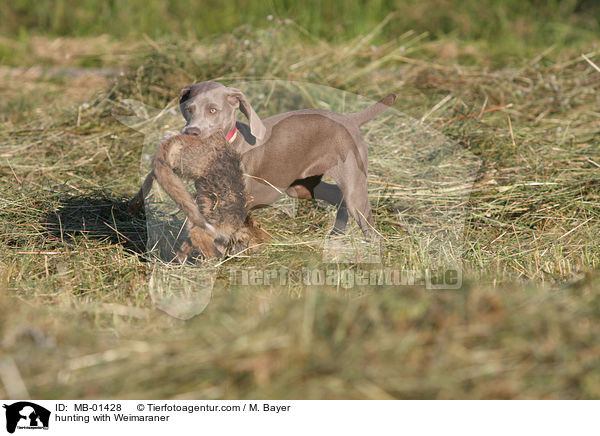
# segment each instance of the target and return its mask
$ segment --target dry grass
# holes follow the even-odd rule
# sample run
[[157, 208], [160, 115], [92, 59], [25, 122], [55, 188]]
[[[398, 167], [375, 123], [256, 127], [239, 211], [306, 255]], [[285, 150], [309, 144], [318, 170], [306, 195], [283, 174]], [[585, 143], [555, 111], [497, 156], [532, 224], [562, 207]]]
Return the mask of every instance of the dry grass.
[[[79, 398], [593, 398], [600, 396], [598, 327], [600, 323], [600, 244], [600, 150], [597, 133], [600, 74], [578, 52], [565, 50], [549, 59], [542, 55], [496, 69], [484, 62], [477, 66], [463, 66], [447, 55], [450, 41], [427, 42], [418, 34], [410, 32], [389, 43], [371, 48], [373, 34], [339, 45], [305, 41], [291, 23], [287, 28], [258, 31], [244, 28], [209, 43], [171, 43], [154, 41], [122, 49], [118, 65], [126, 74], [113, 77], [93, 69], [78, 77], [44, 72], [33, 76], [2, 69], [0, 88], [12, 90], [3, 101], [0, 131], [0, 378], [0, 397]], [[259, 256], [229, 260], [220, 270], [210, 305], [201, 315], [184, 323], [154, 310], [148, 287], [145, 220], [127, 215], [122, 204], [137, 189], [143, 135], [120, 124], [112, 113], [130, 114], [122, 99], [136, 99], [155, 107], [165, 107], [183, 84], [208, 78], [232, 83], [264, 77], [320, 83], [373, 98], [393, 91], [400, 96], [394, 109], [411, 117], [390, 114], [366, 126], [365, 135], [372, 144], [370, 189], [378, 228], [387, 241], [386, 261], [419, 269], [429, 266], [428, 250], [413, 244], [415, 235], [433, 234], [457, 242], [466, 278], [461, 290], [433, 292], [417, 287], [302, 288], [297, 286], [229, 287], [229, 269], [317, 267], [330, 214], [318, 204], [302, 202], [294, 219], [268, 208], [257, 215], [274, 240]], [[337, 105], [343, 102], [300, 93], [266, 95], [255, 107], [262, 116], [279, 111], [284, 106]], [[401, 167], [390, 165], [392, 153], [401, 154]], [[466, 190], [474, 177], [473, 193]]]

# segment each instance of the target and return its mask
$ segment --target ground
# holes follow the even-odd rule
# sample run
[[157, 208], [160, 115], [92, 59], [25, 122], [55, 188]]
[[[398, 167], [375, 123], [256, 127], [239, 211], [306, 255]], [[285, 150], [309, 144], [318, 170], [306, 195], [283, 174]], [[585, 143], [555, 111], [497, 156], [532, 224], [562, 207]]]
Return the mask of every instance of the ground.
[[[600, 245], [600, 179], [598, 46], [584, 38], [572, 45], [530, 48], [517, 54], [504, 47], [495, 52], [475, 42], [462, 42], [451, 36], [433, 38], [413, 30], [386, 40], [378, 39], [386, 24], [354, 39], [331, 43], [313, 36], [292, 23], [271, 22], [265, 28], [244, 27], [213, 40], [169, 40], [146, 37], [133, 42], [106, 37], [35, 37], [2, 39], [4, 61], [0, 69], [0, 227], [0, 398], [598, 398], [600, 394]], [[229, 287], [229, 269], [317, 268], [330, 214], [318, 203], [300, 202], [296, 216], [289, 218], [278, 209], [264, 209], [256, 216], [273, 238], [260, 255], [229, 260], [219, 272], [210, 303], [201, 314], [184, 322], [155, 309], [149, 294], [145, 217], [128, 215], [123, 204], [138, 188], [144, 135], [119, 123], [112, 114], [131, 114], [123, 99], [134, 99], [160, 109], [174, 100], [183, 85], [212, 78], [229, 84], [260, 77], [323, 84], [372, 98], [395, 92], [399, 97], [394, 108], [447, 138], [480, 162], [466, 205], [462, 237], [463, 283], [459, 290], [432, 291], [420, 286], [309, 287], [272, 285]], [[428, 264], [417, 250], [407, 256], [406, 230], [389, 198], [402, 195], [402, 186], [389, 185], [395, 175], [375, 149], [371, 165], [382, 170], [372, 176], [369, 186], [377, 227], [393, 248], [388, 252], [393, 260], [421, 270]], [[385, 126], [375, 123], [367, 135], [386, 138]], [[394, 142], [383, 142], [383, 155], [394, 152]]]

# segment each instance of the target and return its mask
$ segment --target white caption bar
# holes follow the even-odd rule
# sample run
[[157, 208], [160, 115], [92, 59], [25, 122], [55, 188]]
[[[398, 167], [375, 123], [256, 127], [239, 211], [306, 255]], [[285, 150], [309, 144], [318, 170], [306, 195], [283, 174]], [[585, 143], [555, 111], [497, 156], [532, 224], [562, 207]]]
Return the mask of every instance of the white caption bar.
[[0, 413], [0, 434], [30, 435], [117, 435], [131, 433], [148, 435], [183, 434], [258, 434], [262, 436], [314, 432], [318, 434], [412, 434], [476, 435], [536, 434], [553, 435], [576, 434], [598, 434], [597, 415], [600, 404], [596, 401], [349, 401], [228, 401], [198, 400], [155, 401], [151, 400], [129, 401], [16, 401], [4, 400], [4, 413]]

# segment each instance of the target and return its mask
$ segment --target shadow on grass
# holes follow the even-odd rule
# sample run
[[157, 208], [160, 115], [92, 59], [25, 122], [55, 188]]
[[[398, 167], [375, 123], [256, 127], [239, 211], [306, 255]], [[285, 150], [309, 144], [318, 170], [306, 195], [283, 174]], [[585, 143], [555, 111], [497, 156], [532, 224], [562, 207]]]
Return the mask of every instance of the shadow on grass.
[[146, 251], [147, 232], [145, 220], [138, 216], [134, 216], [127, 212], [127, 201], [122, 198], [115, 198], [104, 192], [96, 191], [84, 194], [76, 194], [66, 193], [61, 195], [58, 206], [46, 214], [43, 223], [50, 237], [53, 237], [65, 242], [81, 236], [105, 242], [111, 244], [120, 244], [127, 250], [142, 256]]

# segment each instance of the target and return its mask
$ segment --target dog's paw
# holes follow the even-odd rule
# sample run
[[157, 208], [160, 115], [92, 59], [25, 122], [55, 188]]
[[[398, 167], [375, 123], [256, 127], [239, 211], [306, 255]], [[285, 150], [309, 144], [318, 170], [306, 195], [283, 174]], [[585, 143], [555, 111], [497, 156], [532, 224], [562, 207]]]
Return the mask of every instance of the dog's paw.
[[330, 237], [341, 237], [345, 236], [345, 232], [342, 230], [335, 227], [334, 227], [329, 234]]

